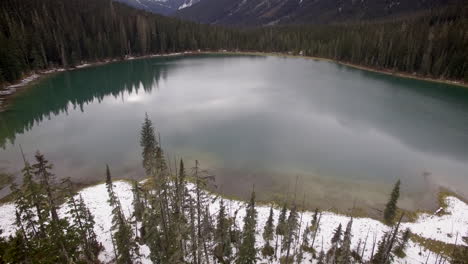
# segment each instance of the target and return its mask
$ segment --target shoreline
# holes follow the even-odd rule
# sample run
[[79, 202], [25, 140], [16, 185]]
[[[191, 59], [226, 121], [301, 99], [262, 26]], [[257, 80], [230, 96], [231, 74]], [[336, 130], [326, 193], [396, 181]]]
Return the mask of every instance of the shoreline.
[[433, 78], [417, 74], [413, 74], [399, 71], [394, 71], [387, 69], [380, 69], [351, 63], [328, 58], [310, 56], [302, 55], [289, 54], [285, 53], [265, 52], [236, 52], [225, 51], [221, 52], [216, 52], [223, 54], [243, 54], [247, 55], [268, 56], [309, 59], [320, 61], [326, 61], [357, 69], [370, 72], [379, 73], [391, 76], [397, 77], [431, 82], [452, 85], [465, 88], [468, 88], [468, 82], [459, 81], [455, 80]]
[[[457, 199], [468, 206], [468, 199], [463, 196], [444, 187], [441, 186], [432, 194], [435, 198], [432, 207], [420, 207], [409, 209], [398, 207], [397, 216], [399, 216], [403, 213], [405, 214], [402, 223], [414, 223], [420, 215], [435, 215], [439, 214], [443, 215], [448, 206], [445, 199], [452, 197]], [[328, 212], [343, 216], [350, 217], [365, 218], [372, 219], [384, 224], [382, 217], [377, 216], [383, 213], [383, 208], [373, 207], [362, 207], [361, 203], [352, 208], [345, 208], [340, 209], [333, 206], [327, 206], [323, 205], [310, 207], [303, 205], [298, 208], [303, 211], [308, 211], [312, 212], [315, 208]], [[230, 195], [225, 193], [220, 189], [208, 187], [203, 188], [203, 191], [214, 196], [233, 201], [244, 203], [248, 202], [248, 198], [235, 195]], [[97, 181], [86, 182], [72, 181], [72, 189], [77, 192], [103, 184], [105, 184], [105, 180], [95, 180]], [[259, 206], [272, 205], [281, 209], [282, 204], [278, 199], [260, 199], [256, 201]], [[10, 192], [8, 194], [0, 198], [0, 207], [6, 204], [13, 202], [13, 197]], [[131, 184], [134, 179], [122, 177], [114, 177], [113, 180], [115, 182], [119, 181]], [[136, 180], [144, 185], [152, 180], [150, 177], [143, 177]], [[194, 184], [194, 180], [190, 178], [186, 178], [188, 183]], [[370, 212], [373, 210], [377, 210], [381, 212], [377, 214]], [[9, 185], [3, 187], [9, 189]]]
[[396, 77], [430, 82], [468, 88], [468, 82], [444, 79], [439, 79], [413, 74], [385, 69], [380, 69], [326, 58], [285, 53], [250, 51], [230, 51], [226, 50], [212, 51], [202, 51], [189, 51], [161, 54], [153, 54], [135, 57], [133, 56], [128, 56], [122, 59], [107, 59], [102, 61], [90, 62], [84, 62], [71, 68], [54, 68], [32, 73], [21, 79], [15, 83], [0, 89], [0, 113], [5, 111], [8, 107], [10, 99], [20, 92], [34, 83], [52, 74], [61, 72], [78, 70], [84, 68], [94, 67], [116, 62], [121, 62], [131, 60], [135, 60], [160, 57], [180, 56], [217, 54], [234, 55], [247, 55], [262, 56], [266, 57], [270, 56], [290, 58], [299, 58], [330, 62], [348, 67], [365, 71], [383, 74]]
[[12, 98], [35, 83], [51, 75], [62, 72], [79, 70], [84, 68], [88, 68], [100, 66], [112, 63], [119, 62], [142, 59], [161, 57], [181, 56], [185, 55], [189, 55], [204, 54], [204, 52], [186, 51], [185, 52], [181, 52], [162, 54], [154, 54], [135, 57], [133, 56], [128, 56], [122, 59], [107, 59], [102, 61], [90, 62], [84, 62], [71, 68], [66, 69], [64, 68], [53, 68], [49, 69], [28, 74], [23, 78], [19, 80], [15, 83], [0, 89], [0, 114], [9, 108], [8, 107], [11, 98]]
[[[433, 213], [419, 213], [415, 222], [401, 222], [401, 230], [410, 229], [412, 234], [405, 250], [405, 255], [396, 257], [394, 262], [398, 264], [409, 263], [434, 263], [440, 256], [450, 260], [453, 247], [468, 245], [468, 241], [461, 240], [460, 236], [464, 236], [467, 224], [468, 205], [456, 198], [448, 196], [444, 198], [446, 205], [443, 210]], [[367, 237], [374, 237], [374, 244], [382, 239], [384, 233], [390, 231], [391, 227], [373, 219], [364, 217], [353, 217], [324, 210], [320, 210], [319, 225], [317, 240], [314, 248], [317, 252], [321, 249], [327, 251], [332, 246], [329, 239], [338, 225], [344, 226], [352, 220], [352, 233], [351, 248], [362, 246], [361, 241], [367, 241]], [[111, 263], [113, 254], [112, 238], [108, 231], [111, 229], [110, 221], [112, 209], [108, 203], [108, 196], [105, 184], [102, 183], [81, 189], [78, 193], [83, 199], [97, 223], [94, 227], [98, 240], [104, 247], [99, 259], [105, 263]], [[246, 202], [228, 199], [209, 192], [203, 191], [211, 199], [207, 209], [210, 214], [214, 215], [218, 212], [221, 200], [229, 206], [228, 215], [234, 215], [234, 220], [237, 225], [242, 226], [242, 218], [246, 210]], [[256, 247], [260, 249], [264, 242], [261, 235], [271, 207], [275, 218], [280, 214], [281, 207], [274, 204], [256, 204], [257, 220], [255, 229], [257, 242]], [[129, 182], [113, 180], [114, 189], [124, 209], [125, 216], [131, 218], [133, 211], [131, 190], [132, 186]], [[15, 207], [14, 203], [0, 204], [0, 211], [4, 212], [0, 217], [0, 229], [4, 230], [2, 237], [7, 237], [15, 233], [17, 229], [14, 224]], [[298, 232], [302, 235], [313, 218], [313, 211], [302, 210], [297, 210], [300, 215]], [[366, 260], [371, 259], [373, 254], [373, 245], [364, 243], [362, 258]], [[59, 208], [60, 215], [66, 215], [67, 205], [62, 203]], [[312, 255], [307, 255], [302, 263], [314, 263]], [[148, 249], [140, 252], [146, 252], [142, 257], [150, 263]], [[194, 183], [187, 183], [188, 189], [193, 191]], [[139, 183], [145, 188], [144, 180]], [[238, 211], [240, 217], [236, 217]], [[142, 248], [146, 248], [144, 243]]]

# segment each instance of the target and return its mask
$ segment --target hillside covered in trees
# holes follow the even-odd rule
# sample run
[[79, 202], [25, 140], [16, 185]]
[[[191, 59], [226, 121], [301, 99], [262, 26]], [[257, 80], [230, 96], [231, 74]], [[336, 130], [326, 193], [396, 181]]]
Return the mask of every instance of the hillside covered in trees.
[[151, 54], [198, 50], [209, 51], [227, 50], [292, 53], [333, 59], [354, 64], [392, 71], [399, 71], [429, 77], [468, 81], [468, 9], [467, 5], [433, 11], [427, 15], [382, 22], [327, 25], [278, 26], [249, 29], [230, 29], [187, 22], [161, 16], [134, 9], [112, 1], [102, 0], [77, 0], [73, 1], [51, 0], [6, 0], [0, 2], [0, 83], [4, 84], [12, 83], [32, 72], [55, 67], [69, 68], [82, 63], [108, 59]]

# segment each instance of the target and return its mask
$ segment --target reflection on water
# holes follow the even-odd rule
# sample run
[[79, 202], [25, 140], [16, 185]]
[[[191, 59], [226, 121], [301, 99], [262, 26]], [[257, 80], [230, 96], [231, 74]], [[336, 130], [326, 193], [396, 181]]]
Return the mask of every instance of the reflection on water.
[[400, 177], [404, 183], [402, 204], [409, 208], [426, 206], [433, 197], [428, 190], [435, 191], [439, 183], [466, 195], [468, 171], [468, 90], [445, 85], [405, 79], [353, 69], [328, 62], [286, 58], [242, 56], [211, 56], [158, 58], [123, 62], [58, 74], [42, 81], [37, 86], [16, 97], [9, 111], [0, 114], [0, 166], [17, 173], [21, 167], [18, 144], [22, 145], [30, 158], [37, 148], [55, 162], [57, 175], [87, 181], [102, 180], [104, 164], [109, 163], [121, 177], [137, 177], [142, 175], [138, 134], [145, 111], [149, 114], [163, 137], [163, 146], [170, 157], [181, 156], [189, 162], [198, 159], [217, 174], [218, 186], [223, 192], [234, 195], [244, 195], [253, 183], [263, 199], [284, 195], [298, 176], [301, 192], [305, 192], [310, 204], [350, 208], [353, 203], [376, 206], [384, 202], [393, 182]]

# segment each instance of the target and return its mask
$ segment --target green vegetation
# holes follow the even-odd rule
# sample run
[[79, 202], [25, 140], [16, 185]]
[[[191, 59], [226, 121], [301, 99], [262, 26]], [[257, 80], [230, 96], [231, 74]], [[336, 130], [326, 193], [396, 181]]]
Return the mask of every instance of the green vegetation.
[[[236, 223], [237, 213], [227, 209], [223, 200], [219, 201], [219, 208], [214, 215], [209, 206], [218, 198], [204, 191], [214, 178], [197, 163], [188, 174], [183, 160], [179, 160], [177, 169], [169, 168], [150, 118], [146, 116], [141, 129], [142, 164], [149, 179], [142, 184], [132, 180], [133, 214], [125, 215], [118, 196], [114, 189], [110, 168], [106, 167], [106, 187], [112, 214], [110, 233], [113, 246], [113, 263], [137, 263], [141, 257], [139, 250], [141, 245], [146, 245], [150, 251], [149, 258], [155, 263], [210, 263], [215, 259], [220, 263], [234, 263], [245, 264], [256, 263], [260, 256], [283, 263], [300, 263], [307, 252], [320, 263], [348, 264], [361, 262], [364, 250], [360, 251], [361, 240], [357, 249], [351, 247], [353, 217], [344, 228], [340, 223], [330, 238], [332, 246], [325, 252], [315, 250], [316, 236], [320, 229], [322, 214], [319, 210], [315, 211], [311, 220], [301, 234], [302, 212], [297, 205], [295, 199], [284, 201], [275, 225], [275, 215], [272, 207], [262, 235], [266, 242], [260, 247], [256, 246], [257, 237], [256, 230], [258, 226], [255, 191], [246, 205], [242, 229]], [[23, 184], [19, 187], [13, 186], [14, 201], [17, 209], [17, 233], [6, 240], [0, 240], [0, 263], [99, 263], [97, 256], [102, 249], [94, 232], [94, 219], [81, 197], [73, 191], [69, 179], [57, 184], [51, 169], [53, 165], [38, 152], [35, 157], [36, 163], [31, 165], [26, 161], [23, 171]], [[377, 245], [375, 240], [371, 263], [392, 263], [394, 256], [405, 256], [405, 250], [409, 239], [416, 240], [435, 252], [451, 258], [456, 264], [466, 256], [465, 248], [425, 239], [413, 235], [407, 230], [400, 235], [401, 214], [398, 222], [385, 234]], [[396, 183], [389, 204], [397, 204], [400, 183]], [[65, 216], [59, 216], [58, 207], [65, 201], [69, 213]], [[194, 181], [188, 185], [188, 178]]]
[[410, 239], [414, 242], [419, 244], [425, 248], [441, 256], [445, 259], [452, 258], [452, 263], [465, 263], [467, 254], [468, 247], [464, 246], [450, 244], [444, 243], [439, 241], [421, 237], [415, 234], [411, 234]]
[[400, 180], [398, 180], [393, 189], [389, 200], [385, 208], [383, 218], [384, 216], [384, 222], [389, 225], [393, 223], [397, 212], [397, 202], [399, 197], [400, 189]]
[[393, 21], [366, 23], [322, 25], [302, 25], [280, 26], [246, 29], [232, 29], [186, 22], [140, 11], [112, 1], [100, 0], [77, 0], [73, 1], [51, 0], [5, 0], [0, 2], [0, 57], [0, 82], [13, 82], [30, 72], [53, 67], [69, 68], [86, 61], [96, 61], [113, 58], [193, 50], [234, 50], [269, 52], [281, 52], [326, 58], [384, 70], [405, 72], [429, 77], [468, 81], [468, 41], [461, 32], [466, 32], [468, 27], [468, 5], [431, 11], [423, 16], [405, 17]]
[[[52, 165], [38, 151], [35, 156], [36, 163], [30, 165], [26, 159], [23, 171], [23, 184], [19, 187], [12, 185], [12, 191], [16, 207], [16, 221], [17, 231], [14, 237], [10, 237], [7, 241], [0, 241], [0, 263], [94, 263], [101, 248], [97, 242], [94, 230], [94, 219], [81, 198], [77, 199], [76, 194], [71, 189], [70, 183], [66, 179], [62, 184], [57, 184], [51, 171]], [[68, 217], [63, 217], [58, 215], [58, 203], [65, 198], [68, 202]]]

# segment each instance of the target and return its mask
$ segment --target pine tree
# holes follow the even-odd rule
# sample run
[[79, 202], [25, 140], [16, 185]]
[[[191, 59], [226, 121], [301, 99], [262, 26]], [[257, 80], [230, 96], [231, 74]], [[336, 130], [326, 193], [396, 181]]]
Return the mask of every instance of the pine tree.
[[256, 263], [257, 258], [256, 255], [256, 247], [255, 249], [256, 236], [257, 212], [255, 208], [255, 191], [252, 191], [251, 198], [249, 203], [246, 209], [246, 215], [244, 218], [244, 227], [242, 233], [242, 240], [239, 251], [238, 255], [237, 264], [251, 264]]
[[385, 223], [389, 224], [389, 225], [393, 223], [396, 214], [397, 206], [397, 202], [399, 197], [400, 187], [400, 180], [398, 180], [393, 189], [389, 200], [387, 204], [386, 205], [384, 212], [384, 219]]
[[[58, 211], [56, 203], [57, 197], [56, 187], [54, 182], [55, 176], [51, 171], [53, 165], [49, 163], [41, 153], [38, 150], [35, 155], [36, 163], [32, 165], [32, 173], [40, 180], [40, 187], [44, 192], [46, 199], [46, 210], [50, 216], [46, 230], [48, 239], [44, 241], [44, 245], [56, 248], [57, 252], [59, 253], [60, 261], [68, 263], [72, 261], [71, 256], [76, 249], [75, 240], [76, 233], [69, 229], [69, 222], [65, 219], [60, 219], [58, 215]], [[65, 231], [68, 231], [66, 235], [71, 238], [67, 239], [65, 237]]]
[[142, 150], [143, 162], [143, 166], [147, 175], [149, 176], [152, 175], [152, 171], [155, 167], [154, 162], [155, 162], [157, 147], [158, 149], [158, 143], [156, 140], [154, 128], [152, 122], [148, 116], [145, 112], [145, 119], [142, 125], [140, 136], [140, 146], [144, 149]]
[[305, 228], [303, 233], [302, 236], [301, 250], [304, 250], [311, 253], [313, 252], [313, 248], [310, 247], [309, 239], [310, 233], [311, 231], [309, 226], [307, 225]]
[[134, 215], [136, 221], [142, 221], [142, 219], [144, 211], [144, 206], [141, 195], [141, 189], [137, 181], [134, 180], [132, 183], [132, 186], [133, 200], [132, 204], [134, 208], [133, 216]]
[[294, 204], [289, 214], [286, 224], [286, 232], [284, 236], [284, 241], [282, 244], [282, 251], [286, 251], [286, 263], [290, 263], [290, 251], [298, 232], [298, 217], [297, 206]]
[[351, 231], [353, 220], [353, 218], [351, 218], [346, 227], [344, 234], [342, 245], [337, 256], [337, 260], [336, 263], [339, 264], [350, 264], [351, 262]]
[[319, 211], [317, 207], [314, 212], [314, 214], [312, 218], [310, 227], [311, 231], [314, 231], [315, 232], [317, 228], [318, 221], [318, 217]]
[[68, 178], [65, 180], [68, 203], [68, 213], [72, 219], [70, 227], [72, 231], [77, 233], [80, 239], [75, 243], [79, 244], [82, 251], [83, 259], [89, 263], [93, 263], [97, 261], [97, 254], [99, 253], [100, 249], [94, 229], [94, 218], [87, 207], [81, 195], [76, 198], [77, 194], [72, 191], [71, 182]]
[[403, 233], [402, 237], [394, 251], [395, 255], [396, 255], [401, 258], [403, 258], [406, 256], [405, 252], [404, 252], [408, 242], [411, 235], [410, 229], [408, 227]]
[[338, 227], [335, 230], [332, 237], [331, 242], [333, 244], [340, 244], [341, 242], [342, 231], [342, 227], [341, 222]]
[[116, 254], [117, 258], [115, 261], [119, 264], [128, 264], [133, 263], [135, 257], [138, 256], [138, 251], [136, 243], [133, 236], [131, 227], [127, 221], [123, 213], [120, 202], [116, 194], [115, 194], [109, 166], [106, 166], [106, 185], [109, 197], [108, 201], [112, 209], [112, 224], [111, 231], [113, 234], [117, 251]]
[[276, 234], [275, 251], [275, 255], [276, 255], [278, 247], [278, 242], [279, 236], [284, 236], [286, 232], [286, 219], [287, 209], [287, 205], [288, 204], [284, 203], [280, 213], [278, 217], [278, 220], [276, 228]]
[[273, 219], [274, 215], [273, 211], [273, 207], [271, 205], [270, 209], [269, 216], [265, 225], [263, 235], [263, 239], [267, 242], [273, 240], [273, 236], [274, 226]]
[[274, 215], [273, 211], [273, 207], [271, 205], [269, 216], [265, 225], [263, 233], [263, 238], [265, 242], [265, 244], [263, 248], [262, 249], [262, 255], [269, 258], [273, 256], [274, 254], [274, 249], [270, 244], [273, 239], [274, 233], [274, 226], [273, 219]]
[[53, 185], [53, 180], [54, 182], [55, 176], [49, 171], [52, 169], [53, 165], [48, 162], [40, 152], [36, 152], [35, 158], [37, 163], [32, 166], [32, 172], [39, 180], [42, 187], [47, 198], [47, 209], [50, 213], [54, 222], [58, 222], [59, 220], [56, 203], [56, 198], [55, 189]]
[[327, 263], [334, 263], [336, 262], [336, 258], [339, 253], [339, 249], [342, 239], [341, 241], [342, 231], [342, 227], [341, 222], [338, 227], [335, 230], [331, 240], [331, 247], [328, 251], [326, 255], [326, 259]]
[[385, 233], [382, 237], [381, 241], [378, 244], [377, 251], [376, 253], [371, 260], [371, 263], [376, 264], [384, 264], [388, 263], [385, 259], [385, 252], [388, 246], [389, 242], [389, 234], [387, 233]]
[[216, 230], [215, 231], [215, 241], [216, 245], [214, 250], [214, 254], [220, 263], [230, 263], [229, 259], [231, 258], [232, 251], [229, 234], [229, 221], [226, 216], [225, 207], [223, 199], [221, 199], [220, 204], [220, 208], [218, 213]]

